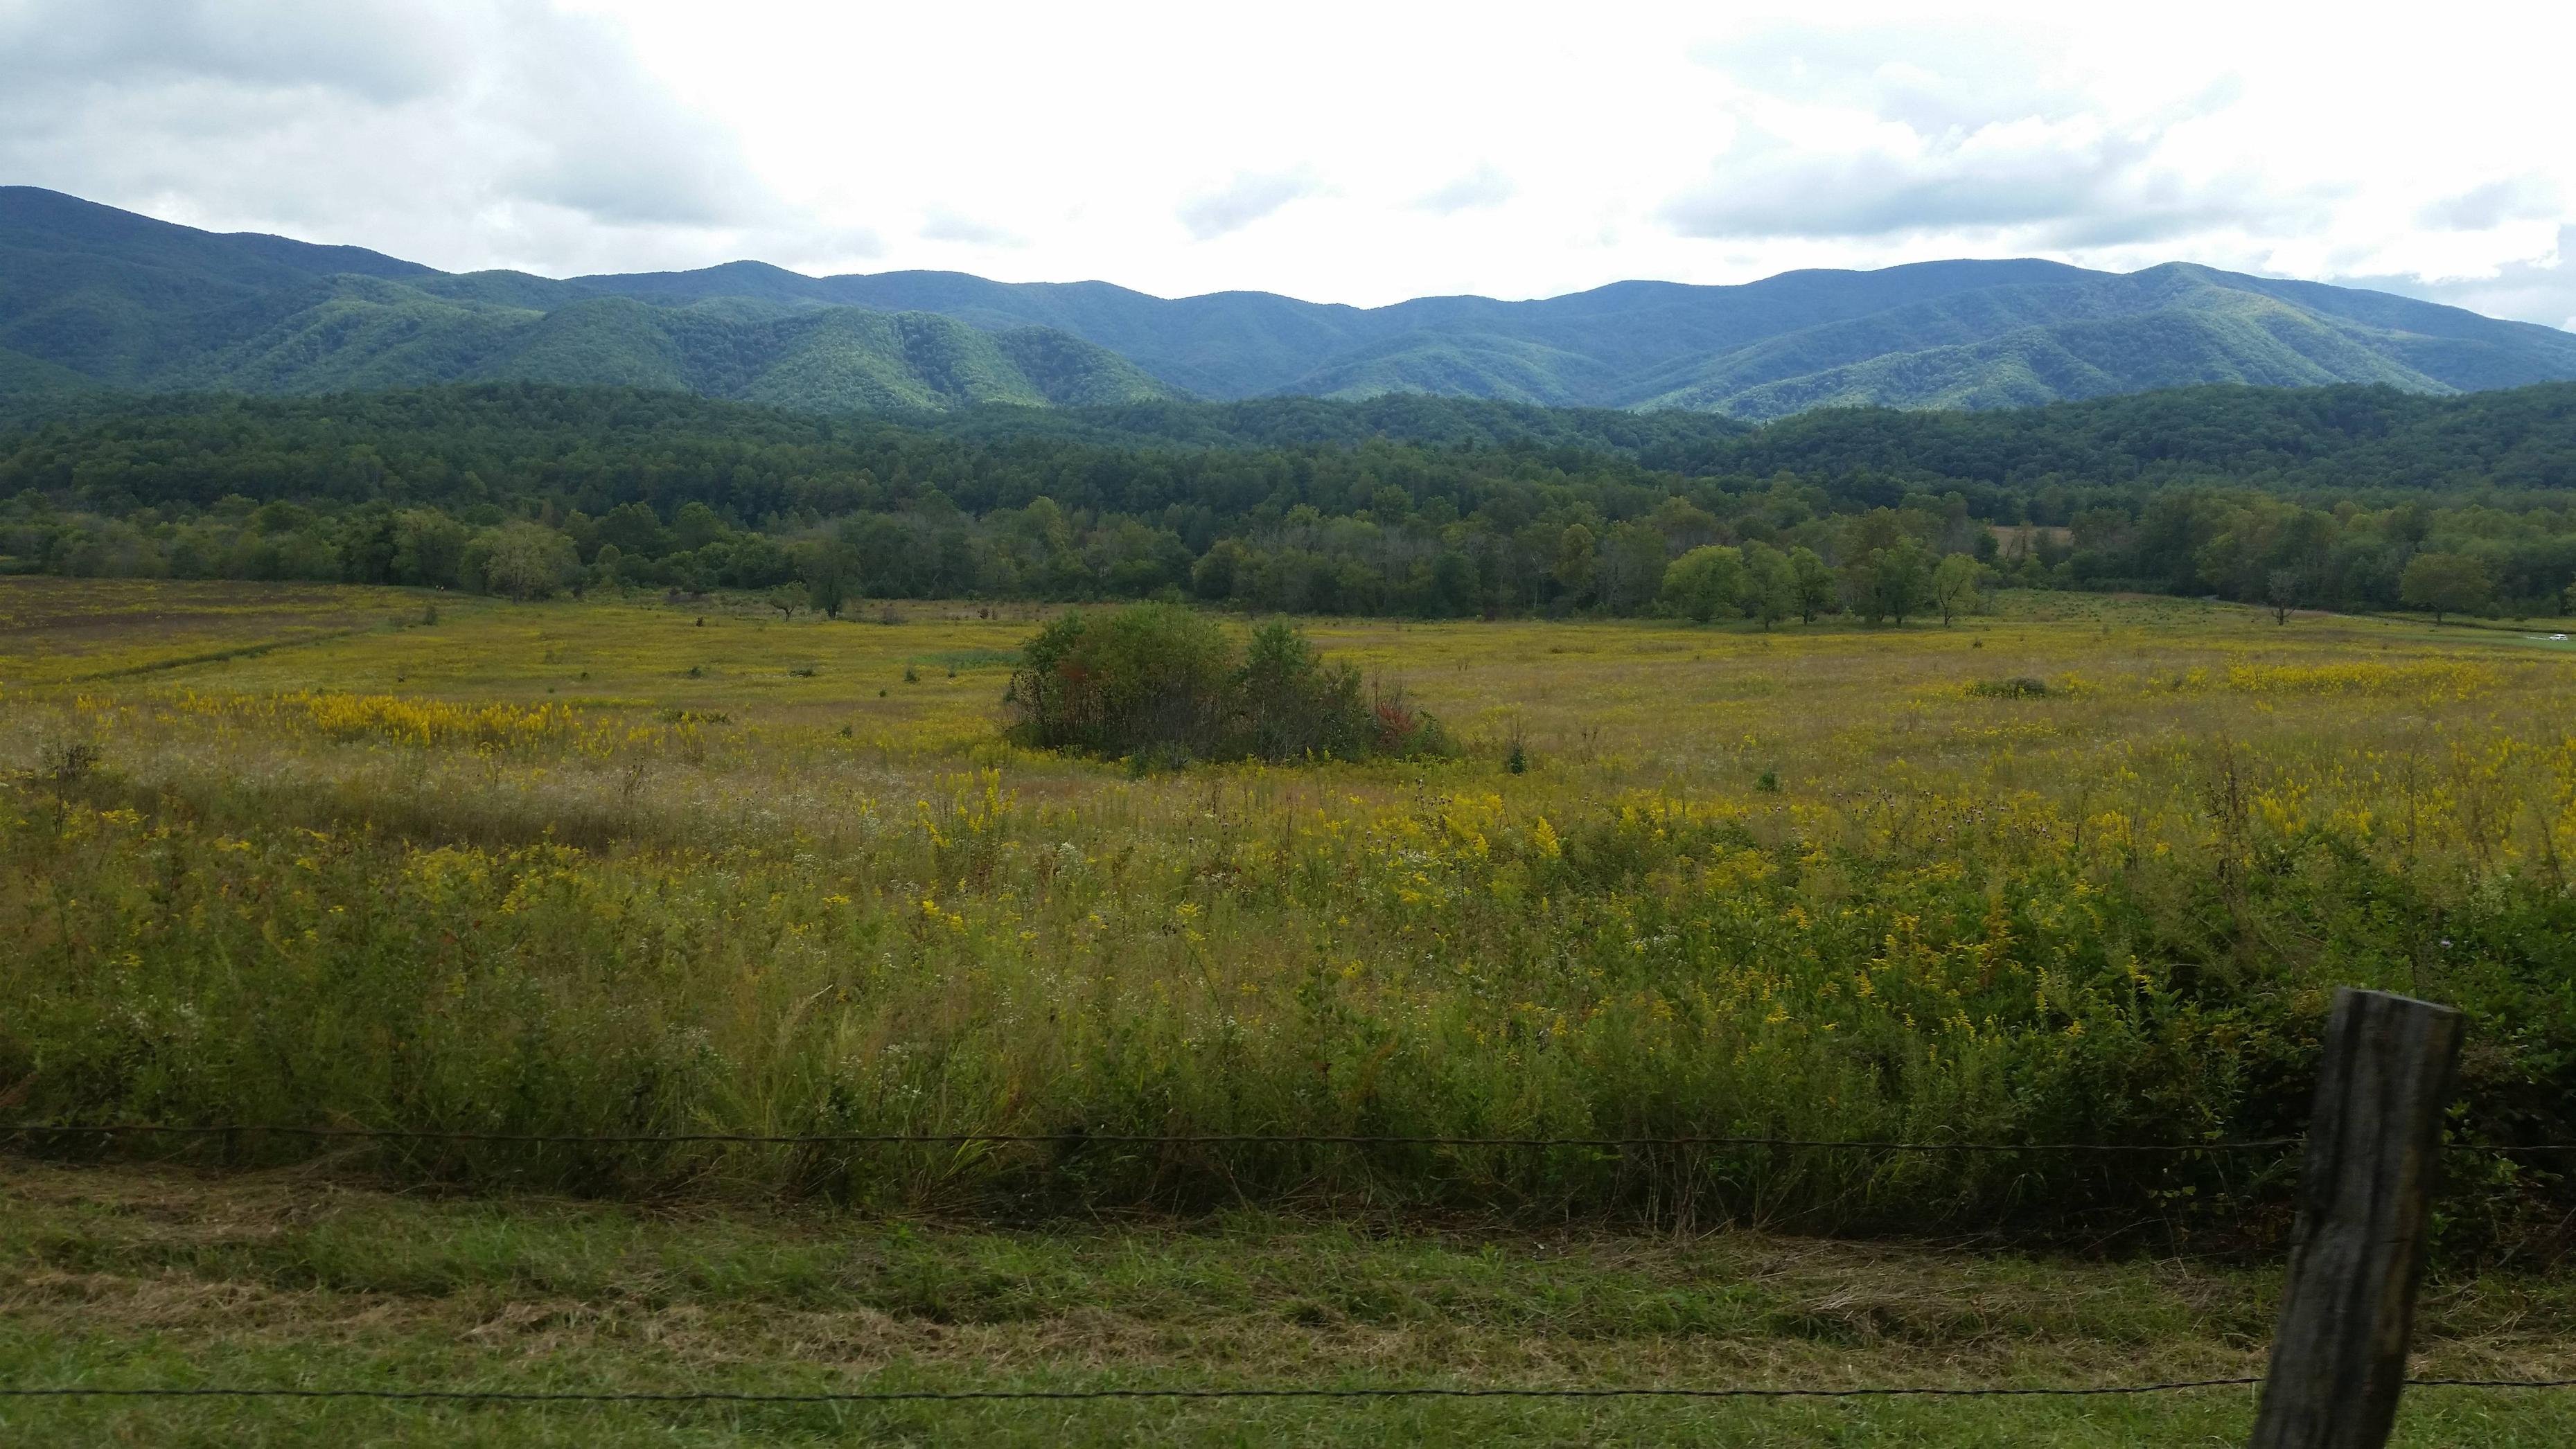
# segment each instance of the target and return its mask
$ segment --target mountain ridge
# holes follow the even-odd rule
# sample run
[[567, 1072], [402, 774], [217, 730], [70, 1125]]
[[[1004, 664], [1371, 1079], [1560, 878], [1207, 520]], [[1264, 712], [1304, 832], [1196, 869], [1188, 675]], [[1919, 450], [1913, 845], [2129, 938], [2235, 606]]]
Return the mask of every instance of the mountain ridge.
[[1190, 397], [1448, 395], [1556, 407], [1699, 410], [1756, 421], [1824, 405], [1978, 409], [2107, 396], [2210, 381], [2284, 387], [2376, 382], [2435, 395], [2576, 378], [2576, 335], [2386, 294], [2173, 263], [2117, 274], [2038, 259], [1930, 261], [1868, 271], [1806, 269], [1725, 287], [1631, 279], [1548, 299], [1424, 296], [1370, 309], [1239, 290], [1168, 299], [1105, 282], [1007, 283], [958, 272], [916, 270], [814, 277], [750, 259], [687, 271], [548, 278], [512, 271], [449, 273], [360, 247], [198, 230], [31, 187], [0, 187], [0, 349], [26, 361], [0, 369], [0, 397], [105, 390], [313, 393], [496, 379], [654, 387], [817, 410], [1114, 405]]

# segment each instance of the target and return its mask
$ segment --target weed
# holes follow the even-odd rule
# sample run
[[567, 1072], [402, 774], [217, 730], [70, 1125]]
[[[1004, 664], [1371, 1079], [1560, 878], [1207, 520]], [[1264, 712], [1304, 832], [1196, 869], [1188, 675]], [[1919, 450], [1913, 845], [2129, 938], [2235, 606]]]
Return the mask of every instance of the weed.
[[[702, 642], [677, 615], [612, 602], [452, 603], [438, 639], [367, 629], [253, 654], [343, 624], [350, 602], [196, 586], [0, 580], [0, 613], [41, 622], [0, 642], [0, 900], [20, 969], [0, 974], [0, 1022], [31, 1061], [28, 1118], [336, 1121], [499, 1131], [1144, 1131], [2015, 1138], [2180, 1142], [2297, 1131], [2324, 1001], [2342, 983], [2409, 989], [2462, 1006], [2474, 1025], [2453, 1128], [2467, 1141], [2576, 1137], [2576, 1109], [2546, 1085], [2576, 1049], [2563, 972], [2576, 776], [2562, 660], [2508, 640], [2320, 618], [2289, 632], [2198, 604], [2042, 618], [2063, 601], [2002, 596], [1983, 634], [1994, 678], [2046, 680], [2045, 707], [2002, 708], [1968, 691], [1943, 640], [1816, 627], [1753, 637], [1632, 623], [1313, 624], [1321, 649], [1406, 673], [1422, 703], [1495, 739], [1565, 740], [1520, 775], [1364, 760], [1235, 765], [1132, 748], [1136, 768], [1027, 750], [1000, 736], [989, 690], [833, 692], [782, 678], [812, 647], [799, 630], [743, 631], [722, 669], [679, 683]], [[2285, 1176], [2268, 1167], [1740, 1152], [1071, 1149], [580, 1152], [489, 1144], [451, 1153], [376, 1146], [343, 1160], [393, 1178], [637, 1195], [689, 1184], [925, 1209], [1184, 1211], [1266, 1200], [1514, 1216], [2198, 1240], [2286, 1222]], [[2462, 1177], [2445, 1201], [2445, 1252], [2550, 1242], [2568, 1189], [2538, 1173]], [[1026, 627], [958, 617], [834, 640], [836, 670], [887, 681], [925, 650], [1006, 650]], [[578, 634], [600, 697], [552, 701], [532, 620]], [[48, 745], [105, 741], [115, 762], [57, 787]], [[339, 692], [333, 681], [391, 678], [426, 644], [414, 696]], [[169, 599], [209, 620], [172, 639]]]

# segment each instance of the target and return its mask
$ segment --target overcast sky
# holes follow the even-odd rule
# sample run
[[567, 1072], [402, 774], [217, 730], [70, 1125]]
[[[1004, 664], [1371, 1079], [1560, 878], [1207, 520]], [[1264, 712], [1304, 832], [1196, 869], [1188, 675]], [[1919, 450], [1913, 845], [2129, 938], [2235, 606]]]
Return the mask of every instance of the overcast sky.
[[1801, 266], [1870, 267], [1929, 258], [2043, 256], [2122, 271], [2169, 260], [2389, 288], [2558, 326], [2576, 325], [2576, 125], [2568, 106], [2576, 7], [2322, 8], [2265, 4], [1966, 8], [1809, 3], [1772, 12], [1704, 4], [1033, 5], [800, 3], [795, 0], [0, 0], [0, 182], [42, 185], [189, 224], [361, 244], [451, 270], [512, 266], [549, 275], [691, 267], [751, 256], [812, 273], [946, 267], [1009, 280], [1103, 279], [1167, 296], [1244, 287], [1367, 306], [1428, 293], [1547, 296], [1632, 277], [1736, 283]]

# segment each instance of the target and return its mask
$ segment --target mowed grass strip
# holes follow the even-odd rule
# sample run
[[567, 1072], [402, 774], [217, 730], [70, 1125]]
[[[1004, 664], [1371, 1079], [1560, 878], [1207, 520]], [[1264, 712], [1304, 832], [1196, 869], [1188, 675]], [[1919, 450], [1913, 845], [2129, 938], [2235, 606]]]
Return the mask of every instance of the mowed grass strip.
[[[0, 1184], [0, 1382], [621, 1391], [1165, 1387], [2098, 1384], [2260, 1373], [2277, 1273], [2199, 1263], [2012, 1257], [1762, 1236], [1389, 1232], [1255, 1215], [1186, 1227], [1137, 1223], [1038, 1233], [683, 1204], [648, 1210], [543, 1199], [440, 1199], [367, 1190], [316, 1172], [224, 1177], [10, 1163]], [[339, 1438], [358, 1443], [1129, 1442], [1370, 1444], [1503, 1436], [1519, 1441], [1761, 1444], [2232, 1443], [2250, 1421], [2250, 1392], [2223, 1388], [2133, 1400], [1789, 1403], [1352, 1401], [672, 1407], [0, 1400], [0, 1427], [21, 1442], [192, 1444]], [[2543, 1377], [2576, 1364], [2569, 1284], [2500, 1276], [2436, 1284], [2426, 1298], [2419, 1373]], [[2537, 1444], [2576, 1432], [2576, 1395], [2423, 1390], [2409, 1398], [2401, 1443]]]

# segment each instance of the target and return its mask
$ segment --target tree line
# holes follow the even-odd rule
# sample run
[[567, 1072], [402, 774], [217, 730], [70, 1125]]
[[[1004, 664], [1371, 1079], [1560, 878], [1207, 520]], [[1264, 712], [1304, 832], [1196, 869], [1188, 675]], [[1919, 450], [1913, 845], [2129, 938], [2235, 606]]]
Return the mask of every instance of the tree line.
[[1895, 620], [1967, 606], [1979, 584], [2206, 594], [2266, 605], [2558, 613], [2576, 573], [2576, 387], [2423, 399], [2379, 389], [2199, 389], [1996, 415], [1823, 411], [1757, 429], [1695, 415], [1598, 414], [1429, 398], [1350, 405], [1307, 399], [1072, 412], [1001, 410], [935, 417], [820, 418], [636, 390], [492, 385], [325, 399], [172, 399], [0, 435], [0, 570], [65, 574], [332, 580], [462, 589], [524, 597], [607, 588], [792, 590], [826, 613], [866, 598], [1189, 599], [1259, 611], [1444, 616], [1593, 612], [1777, 621], [1839, 611]]

